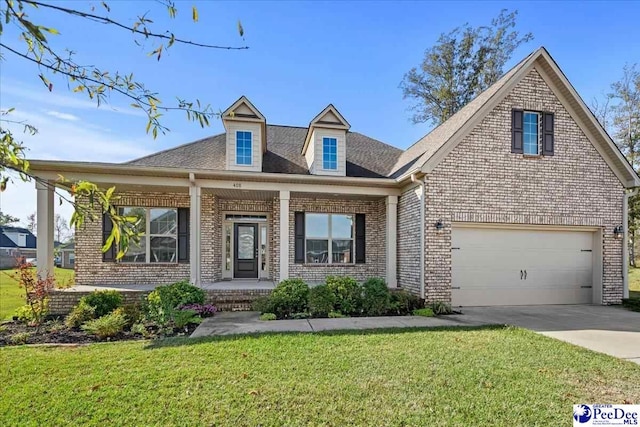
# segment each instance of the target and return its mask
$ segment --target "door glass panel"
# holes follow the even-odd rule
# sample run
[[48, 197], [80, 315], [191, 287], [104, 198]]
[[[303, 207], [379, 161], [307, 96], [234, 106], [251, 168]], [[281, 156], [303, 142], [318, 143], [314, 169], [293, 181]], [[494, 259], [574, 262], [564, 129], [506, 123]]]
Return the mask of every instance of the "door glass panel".
[[230, 224], [225, 226], [225, 270], [230, 272], [231, 268], [231, 264], [232, 260], [231, 253], [231, 245], [232, 231], [232, 227]]
[[237, 227], [238, 237], [238, 250], [237, 248], [238, 259], [247, 260], [255, 258], [254, 249], [254, 239], [255, 239], [253, 226], [241, 226], [241, 225]]
[[260, 246], [261, 248], [261, 271], [265, 271], [266, 269], [266, 261], [267, 255], [266, 251], [267, 239], [267, 229], [265, 226], [261, 226], [260, 230], [261, 234]]

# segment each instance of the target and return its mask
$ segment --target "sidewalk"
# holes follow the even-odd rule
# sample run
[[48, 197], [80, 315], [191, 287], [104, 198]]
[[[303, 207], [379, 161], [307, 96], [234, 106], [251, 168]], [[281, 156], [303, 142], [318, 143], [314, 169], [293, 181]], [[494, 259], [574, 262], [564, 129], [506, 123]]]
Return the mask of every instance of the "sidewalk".
[[204, 320], [192, 334], [190, 338], [225, 335], [274, 332], [315, 332], [335, 330], [358, 330], [392, 328], [471, 326], [479, 326], [492, 324], [475, 320], [471, 316], [453, 315], [433, 318], [414, 316], [359, 317], [327, 319], [312, 319], [261, 321], [257, 312], [221, 312], [215, 316]]

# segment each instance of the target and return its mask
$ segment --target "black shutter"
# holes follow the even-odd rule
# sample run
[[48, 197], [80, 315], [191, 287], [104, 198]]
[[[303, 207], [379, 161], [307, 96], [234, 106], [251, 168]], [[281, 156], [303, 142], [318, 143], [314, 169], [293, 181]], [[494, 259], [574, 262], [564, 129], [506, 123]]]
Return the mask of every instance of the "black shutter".
[[[305, 216], [304, 212], [295, 212], [294, 221], [294, 232], [295, 236], [294, 245], [295, 246], [294, 253], [294, 259], [295, 263], [305, 263]], [[279, 232], [287, 232], [287, 230], [282, 230]]]
[[366, 240], [365, 236], [366, 232], [365, 218], [365, 214], [356, 214], [356, 234], [355, 232], [356, 238], [355, 259], [356, 263], [366, 263]]
[[178, 261], [180, 263], [190, 263], [190, 215], [189, 208], [178, 208]]
[[[103, 213], [102, 220], [102, 245], [104, 246], [107, 240], [110, 235], [113, 228], [113, 224], [110, 218], [107, 213]], [[116, 242], [114, 241], [109, 249], [105, 252], [103, 252], [102, 256], [103, 262], [114, 262], [116, 257]]]
[[554, 156], [554, 114], [545, 112], [543, 115], [543, 130], [542, 151], [543, 156]]
[[523, 110], [514, 109], [512, 112], [512, 133], [511, 152], [521, 154], [523, 153]]

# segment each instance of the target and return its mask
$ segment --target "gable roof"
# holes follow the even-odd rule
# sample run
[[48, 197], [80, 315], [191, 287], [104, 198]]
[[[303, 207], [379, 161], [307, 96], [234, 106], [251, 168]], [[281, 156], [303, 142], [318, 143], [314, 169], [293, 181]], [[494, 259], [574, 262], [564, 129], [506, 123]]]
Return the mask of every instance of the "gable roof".
[[[195, 169], [225, 170], [226, 164], [226, 137], [224, 133], [190, 143], [127, 162], [128, 165], [182, 168], [186, 165]], [[263, 158], [263, 172], [290, 174], [309, 174], [308, 166], [304, 157], [301, 152], [307, 133], [307, 128], [275, 125], [266, 125], [267, 149]], [[356, 132], [347, 132], [346, 142], [347, 154], [346, 175], [352, 177], [383, 178], [389, 175], [402, 150]]]
[[[30, 231], [26, 228], [21, 227], [5, 226], [0, 226], [0, 247], [4, 247], [11, 248], [15, 247], [18, 248], [35, 249], [37, 240], [35, 235]], [[13, 233], [26, 234], [26, 246], [20, 246], [8, 237], [5, 233]]]
[[614, 173], [625, 187], [640, 186], [640, 178], [630, 164], [581, 98], [545, 48], [541, 47], [529, 55], [510, 70], [495, 83], [451, 117], [405, 151], [394, 167], [391, 176], [397, 178], [416, 170], [427, 173], [434, 169], [441, 160], [499, 103], [519, 81], [535, 67], [578, 125], [589, 138]]

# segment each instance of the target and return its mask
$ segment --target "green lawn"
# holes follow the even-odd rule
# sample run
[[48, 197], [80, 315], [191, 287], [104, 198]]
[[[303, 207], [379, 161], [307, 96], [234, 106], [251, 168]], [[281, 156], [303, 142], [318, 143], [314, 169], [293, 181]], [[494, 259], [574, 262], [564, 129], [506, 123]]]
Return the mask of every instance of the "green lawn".
[[200, 340], [174, 339], [165, 341], [108, 343], [66, 347], [8, 347], [0, 350], [0, 425], [262, 425], [266, 426], [327, 425], [416, 425], [447, 426], [454, 425], [531, 426], [570, 425], [573, 403], [622, 403], [625, 399], [640, 404], [640, 365], [599, 354], [517, 328], [481, 329], [388, 331], [322, 334], [281, 334]]
[[[15, 309], [25, 304], [24, 295], [24, 290], [18, 286], [18, 282], [13, 277], [16, 271], [15, 268], [11, 270], [0, 270], [0, 320], [5, 319], [13, 314]], [[65, 287], [73, 284], [74, 276], [74, 270], [70, 269], [65, 269], [55, 268], [56, 287]]]
[[630, 297], [640, 298], [640, 268], [635, 268], [629, 267], [629, 281]]

